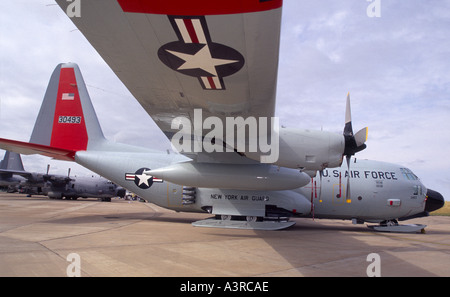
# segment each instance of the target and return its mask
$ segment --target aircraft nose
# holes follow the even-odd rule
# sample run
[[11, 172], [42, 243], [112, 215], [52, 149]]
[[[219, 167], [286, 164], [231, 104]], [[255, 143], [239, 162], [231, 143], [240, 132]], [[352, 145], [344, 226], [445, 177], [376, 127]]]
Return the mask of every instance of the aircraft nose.
[[425, 206], [425, 211], [431, 212], [439, 209], [444, 206], [445, 202], [444, 198], [439, 192], [429, 189], [427, 191], [427, 198]]

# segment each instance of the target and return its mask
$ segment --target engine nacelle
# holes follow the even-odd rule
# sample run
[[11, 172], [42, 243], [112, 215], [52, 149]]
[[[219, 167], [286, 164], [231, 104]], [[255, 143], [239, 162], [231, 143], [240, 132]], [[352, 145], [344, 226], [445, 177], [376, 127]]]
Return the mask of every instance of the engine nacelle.
[[[314, 171], [321, 170], [328, 167], [331, 168], [340, 166], [342, 163], [342, 158], [345, 148], [345, 140], [342, 134], [323, 131], [307, 130], [288, 128], [280, 128], [279, 133], [279, 156], [277, 161], [272, 164], [289, 168], [303, 169], [310, 171]], [[245, 156], [254, 160], [260, 160], [260, 153], [245, 152]]]
[[171, 165], [167, 167], [146, 171], [143, 173], [180, 185], [202, 188], [213, 188], [243, 190], [249, 190], [270, 191], [295, 189], [307, 185], [311, 178], [306, 174], [298, 170], [267, 164], [228, 164], [206, 163], [185, 162]]

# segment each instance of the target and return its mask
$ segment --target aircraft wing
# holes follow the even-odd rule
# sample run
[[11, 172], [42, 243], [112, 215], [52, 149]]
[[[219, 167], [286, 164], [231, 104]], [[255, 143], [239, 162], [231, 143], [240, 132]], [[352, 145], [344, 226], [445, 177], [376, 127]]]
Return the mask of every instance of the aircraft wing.
[[24, 171], [13, 170], [7, 169], [0, 169], [0, 174], [17, 175], [23, 176], [23, 177], [27, 178], [31, 176], [32, 174], [32, 173]]
[[65, 0], [55, 0], [111, 68], [169, 139], [180, 129], [171, 128], [172, 119], [182, 116], [194, 121], [194, 109], [202, 109], [202, 119], [212, 116], [220, 117], [225, 124], [225, 117], [274, 117], [280, 33], [282, 0], [166, 0], [162, 1], [126, 0], [108, 0], [82, 1], [78, 6]]

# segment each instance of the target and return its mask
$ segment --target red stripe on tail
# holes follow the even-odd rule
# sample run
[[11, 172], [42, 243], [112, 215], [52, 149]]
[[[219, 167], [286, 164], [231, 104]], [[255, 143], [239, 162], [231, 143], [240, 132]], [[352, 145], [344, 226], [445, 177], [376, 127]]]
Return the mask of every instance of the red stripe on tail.
[[[55, 110], [51, 140], [50, 146], [65, 149], [77, 151], [82, 150], [86, 150], [88, 142], [88, 138], [83, 111], [78, 90], [74, 69], [72, 68], [61, 68], [60, 77], [58, 88]], [[63, 100], [63, 94], [73, 94], [73, 100]]]

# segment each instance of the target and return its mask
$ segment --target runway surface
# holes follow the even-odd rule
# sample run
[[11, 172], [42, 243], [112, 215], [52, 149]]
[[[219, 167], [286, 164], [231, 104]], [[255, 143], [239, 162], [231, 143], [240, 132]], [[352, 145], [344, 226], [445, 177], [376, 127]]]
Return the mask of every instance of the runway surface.
[[352, 225], [350, 221], [295, 219], [296, 225], [283, 231], [259, 231], [205, 228], [192, 227], [191, 222], [210, 217], [206, 214], [175, 213], [148, 203], [115, 199], [110, 203], [91, 199], [74, 201], [52, 200], [42, 196], [28, 198], [24, 195], [0, 193], [0, 276], [65, 276], [72, 259], [67, 259], [68, 255], [75, 253], [80, 259], [81, 276], [210, 276], [224, 277], [273, 276], [367, 276], [367, 268], [373, 262], [367, 261], [368, 254], [375, 253], [379, 255], [381, 276], [450, 276], [450, 217], [430, 217], [411, 220], [406, 223], [419, 223], [428, 225], [425, 234], [406, 234], [378, 233], [371, 231], [364, 225]]

